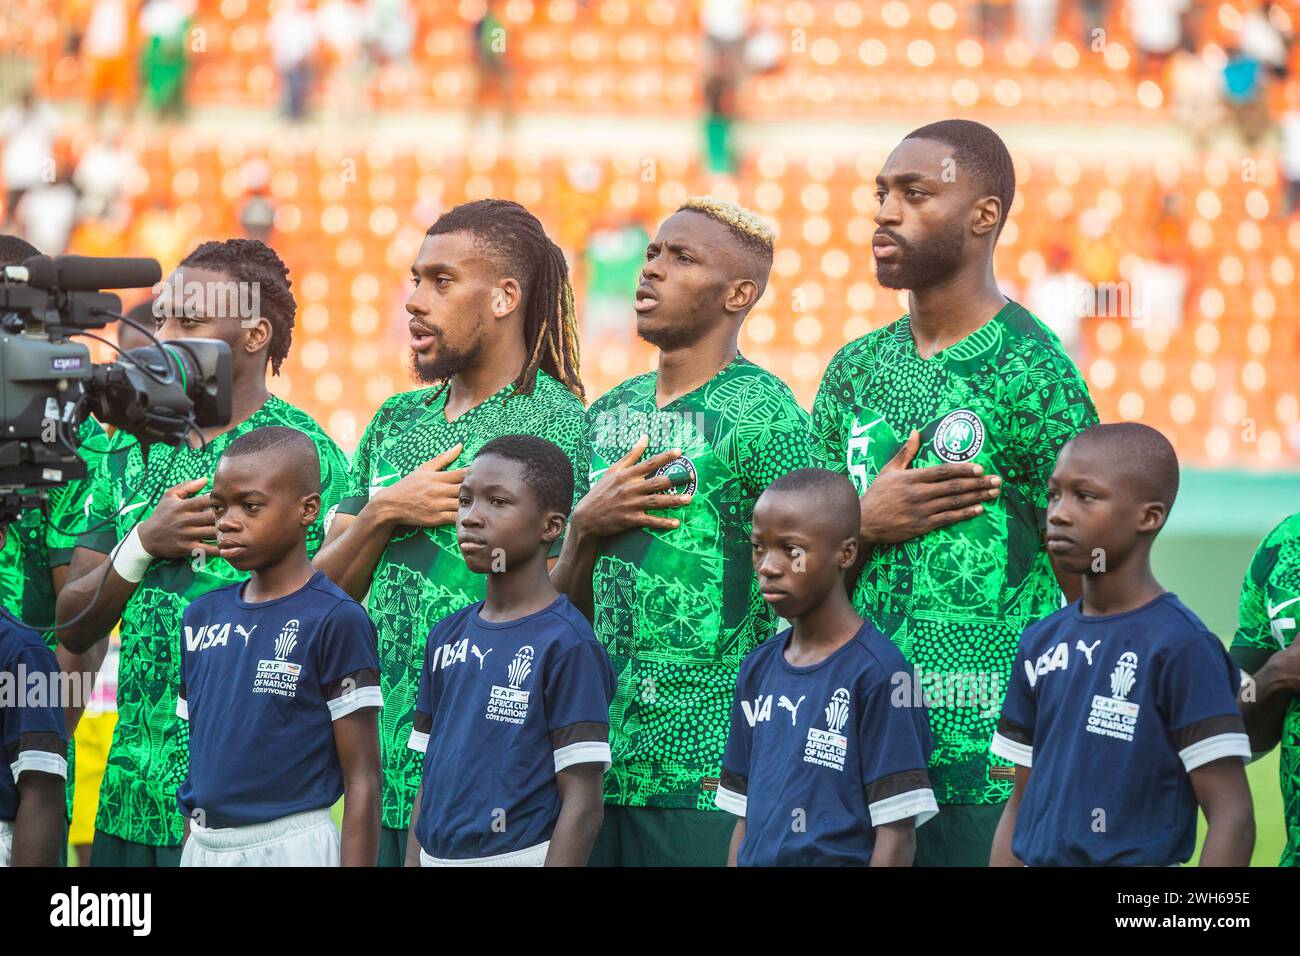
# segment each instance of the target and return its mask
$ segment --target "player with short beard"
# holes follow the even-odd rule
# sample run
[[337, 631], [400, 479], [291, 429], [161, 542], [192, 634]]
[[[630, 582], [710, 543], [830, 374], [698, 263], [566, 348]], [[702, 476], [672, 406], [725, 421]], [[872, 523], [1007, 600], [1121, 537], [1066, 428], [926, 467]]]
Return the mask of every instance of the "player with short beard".
[[[861, 497], [860, 565], [852, 601], [859, 612], [895, 641], [924, 684], [926, 671], [964, 682], [957, 704], [929, 709], [934, 746], [930, 774], [942, 813], [917, 834], [916, 865], [984, 865], [1014, 774], [1011, 765], [988, 757], [996, 713], [969, 687], [1004, 686], [1021, 630], [1060, 607], [1062, 592], [1043, 542], [1048, 477], [1062, 445], [1098, 419], [1084, 381], [1053, 333], [1028, 311], [1002, 294], [993, 273], [993, 249], [1013, 202], [1015, 175], [1011, 157], [998, 135], [979, 123], [951, 119], [914, 130], [893, 150], [876, 179], [879, 205], [873, 248], [880, 285], [909, 291], [908, 315], [847, 345], [831, 360], [813, 407], [813, 453], [815, 464], [852, 476]], [[1061, 577], [1072, 598], [1080, 590], [1078, 575]]]
[[763, 600], [750, 559], [750, 523], [754, 502], [772, 479], [808, 463], [807, 417], [784, 382], [740, 355], [737, 342], [741, 323], [765, 291], [772, 260], [772, 231], [758, 216], [731, 203], [705, 197], [690, 200], [663, 223], [648, 247], [636, 298], [637, 334], [659, 348], [657, 370], [625, 381], [593, 404], [588, 416], [592, 477], [604, 475], [575, 509], [555, 577], [558, 587], [592, 617], [595, 633], [609, 652], [619, 681], [611, 711], [612, 767], [605, 780], [606, 821], [591, 857], [591, 865], [725, 865], [734, 821], [714, 803], [738, 670], [743, 655], [775, 632], [776, 615]]
[[378, 632], [384, 709], [379, 722], [384, 776], [380, 865], [402, 866], [412, 803], [420, 782], [420, 756], [408, 748], [427, 633], [436, 622], [484, 598], [484, 577], [469, 570], [458, 548], [454, 525], [465, 466], [489, 440], [505, 434], [530, 434], [556, 443], [574, 464], [577, 493], [586, 491], [588, 457], [572, 291], [564, 256], [532, 214], [515, 202], [491, 199], [463, 204], [442, 215], [429, 229], [412, 266], [413, 289], [408, 304], [413, 376], [425, 386], [393, 397], [382, 405], [365, 431], [353, 461], [350, 486], [314, 564], [357, 600], [365, 600]]

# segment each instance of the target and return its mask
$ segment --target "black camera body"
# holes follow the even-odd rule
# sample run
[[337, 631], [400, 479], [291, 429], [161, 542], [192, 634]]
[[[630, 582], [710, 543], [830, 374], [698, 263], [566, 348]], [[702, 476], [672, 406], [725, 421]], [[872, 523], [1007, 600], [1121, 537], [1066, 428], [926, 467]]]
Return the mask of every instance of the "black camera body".
[[232, 359], [228, 344], [216, 339], [178, 339], [123, 352], [117, 362], [93, 363], [87, 346], [69, 340], [72, 336], [101, 328], [120, 317], [121, 299], [99, 289], [154, 287], [162, 274], [156, 260], [37, 256], [0, 273], [0, 523], [14, 519], [20, 509], [40, 504], [44, 490], [86, 476], [85, 464], [77, 453], [77, 426], [93, 413], [101, 423], [115, 426], [145, 443], [181, 444], [192, 429], [228, 424], [231, 412]]

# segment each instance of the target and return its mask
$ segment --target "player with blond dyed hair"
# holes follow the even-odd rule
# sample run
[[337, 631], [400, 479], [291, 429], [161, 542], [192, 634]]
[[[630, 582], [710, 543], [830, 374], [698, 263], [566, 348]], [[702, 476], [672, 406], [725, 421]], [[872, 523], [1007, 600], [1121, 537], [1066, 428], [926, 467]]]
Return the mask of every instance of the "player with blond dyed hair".
[[591, 865], [725, 865], [733, 820], [714, 805], [739, 664], [748, 651], [773, 634], [777, 618], [762, 596], [750, 561], [750, 524], [755, 501], [770, 481], [809, 462], [808, 419], [783, 381], [738, 354], [740, 324], [765, 291], [773, 254], [773, 230], [754, 213], [711, 196], [690, 199], [662, 224], [648, 248], [635, 303], [638, 335], [659, 349], [657, 370], [625, 381], [593, 404], [587, 415], [593, 487], [574, 510], [553, 580], [592, 621], [596, 636], [608, 650], [618, 680], [610, 712], [611, 770], [605, 775], [605, 821], [591, 857]]

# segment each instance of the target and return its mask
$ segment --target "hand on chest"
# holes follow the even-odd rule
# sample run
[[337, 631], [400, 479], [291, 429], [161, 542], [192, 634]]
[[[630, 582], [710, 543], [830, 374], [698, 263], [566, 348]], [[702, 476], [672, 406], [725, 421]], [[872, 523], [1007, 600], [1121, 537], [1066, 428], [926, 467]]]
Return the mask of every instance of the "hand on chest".
[[974, 402], [968, 402], [957, 407], [946, 408], [933, 414], [890, 414], [868, 407], [858, 407], [849, 416], [845, 430], [845, 462], [849, 473], [863, 488], [904, 448], [912, 429], [918, 430], [920, 439], [918, 451], [907, 467], [916, 468], [973, 462], [982, 465], [986, 473], [1004, 475], [1015, 470], [1007, 459], [1003, 433], [1007, 430], [995, 411]]

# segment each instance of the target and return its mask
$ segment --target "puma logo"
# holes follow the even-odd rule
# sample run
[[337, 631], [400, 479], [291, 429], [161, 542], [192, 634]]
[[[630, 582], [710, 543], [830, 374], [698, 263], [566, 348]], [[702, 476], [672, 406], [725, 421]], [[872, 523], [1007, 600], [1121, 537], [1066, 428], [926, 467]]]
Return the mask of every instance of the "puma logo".
[[786, 695], [781, 695], [778, 701], [778, 707], [791, 711], [792, 726], [795, 725], [797, 718], [797, 711], [799, 707], [806, 698], [806, 695], [801, 695], [798, 702], [792, 703]]
[[1093, 662], [1092, 657], [1093, 652], [1100, 643], [1100, 638], [1089, 646], [1084, 644], [1081, 639], [1076, 642], [1076, 649], [1080, 651], [1085, 655], [1088, 665], [1091, 666]]
[[236, 633], [243, 637], [245, 646], [247, 647], [250, 638], [258, 625], [254, 625], [251, 630], [246, 630], [242, 625], [236, 624], [234, 627]]
[[471, 653], [479, 660], [479, 669], [482, 670], [486, 656], [492, 652], [493, 648], [488, 648], [485, 652], [480, 650], [476, 645], [471, 645]]

